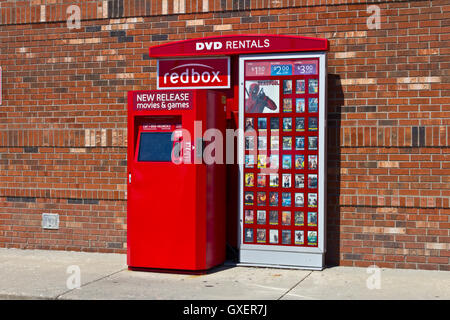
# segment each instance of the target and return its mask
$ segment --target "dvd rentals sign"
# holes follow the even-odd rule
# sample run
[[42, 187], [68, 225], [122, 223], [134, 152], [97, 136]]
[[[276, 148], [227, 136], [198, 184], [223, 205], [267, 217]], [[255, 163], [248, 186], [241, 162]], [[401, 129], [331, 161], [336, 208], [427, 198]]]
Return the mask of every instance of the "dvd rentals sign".
[[230, 60], [227, 56], [222, 58], [185, 59], [170, 59], [158, 60], [158, 66], [157, 89], [215, 89], [220, 88], [225, 89], [230, 88]]

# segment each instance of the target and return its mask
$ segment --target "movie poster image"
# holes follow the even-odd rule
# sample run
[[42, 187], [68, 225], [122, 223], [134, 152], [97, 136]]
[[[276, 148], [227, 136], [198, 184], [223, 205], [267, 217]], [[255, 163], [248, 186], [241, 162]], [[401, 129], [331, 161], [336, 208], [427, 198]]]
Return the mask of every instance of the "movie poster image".
[[249, 228], [245, 228], [244, 234], [245, 234], [244, 242], [252, 242], [254, 241], [253, 230], [254, 229]]
[[250, 206], [254, 205], [254, 196], [253, 192], [249, 191], [246, 191], [244, 197], [244, 201], [245, 205], [249, 205]]
[[264, 229], [257, 229], [257, 243], [265, 243], [266, 241], [266, 230]]
[[308, 120], [308, 127], [310, 131], [317, 131], [318, 129], [318, 118], [316, 117], [309, 117]]
[[245, 155], [245, 167], [248, 168], [253, 168], [253, 167], [255, 163], [255, 159], [254, 155]]
[[282, 206], [285, 207], [290, 207], [291, 205], [291, 194], [288, 192], [282, 192]]
[[317, 245], [317, 231], [308, 231], [308, 245]]
[[317, 157], [317, 155], [309, 155], [308, 158], [308, 168], [311, 170], [317, 170], [318, 166]]
[[257, 187], [265, 187], [266, 185], [266, 175], [264, 174], [258, 174], [257, 177]]
[[245, 173], [245, 186], [248, 187], [254, 187], [254, 174], [252, 173]]
[[266, 211], [264, 210], [258, 210], [257, 213], [257, 224], [264, 225], [262, 224], [266, 224]]
[[285, 226], [291, 225], [291, 212], [289, 211], [282, 211], [282, 217], [281, 224]]
[[301, 79], [303, 80], [296, 80], [296, 94], [305, 94], [305, 80]]
[[254, 118], [246, 118], [245, 123], [245, 131], [254, 130]]
[[308, 196], [308, 207], [311, 208], [316, 208], [317, 206], [317, 193], [309, 193]]
[[282, 187], [285, 188], [291, 188], [291, 174], [282, 174]]
[[269, 214], [269, 224], [272, 225], [278, 225], [278, 211], [270, 211]]
[[292, 94], [292, 80], [283, 80], [283, 94], [287, 95]]
[[296, 111], [297, 113], [301, 113], [305, 112], [305, 99], [303, 98], [297, 98], [296, 101]]
[[253, 224], [254, 222], [254, 215], [253, 210], [245, 210], [245, 223], [248, 224]]
[[267, 118], [258, 118], [258, 129], [261, 130], [266, 130], [267, 128]]
[[270, 138], [271, 150], [279, 150], [279, 136], [277, 135], [272, 135]]
[[258, 162], [257, 167], [260, 168], [266, 168], [267, 158], [267, 156], [265, 155], [258, 155]]
[[270, 128], [272, 131], [279, 130], [279, 118], [275, 117], [271, 118], [270, 119]]
[[295, 239], [294, 241], [295, 245], [303, 245], [304, 243], [304, 231], [302, 230], [296, 230], [294, 235]]
[[284, 98], [283, 101], [283, 112], [288, 113], [292, 112], [292, 99], [290, 98]]
[[266, 206], [266, 192], [257, 192], [257, 206]]
[[309, 174], [308, 177], [308, 188], [314, 189], [317, 188], [318, 180], [317, 174]]
[[318, 146], [318, 137], [316, 136], [309, 136], [308, 139], [308, 149], [311, 150], [317, 150]]
[[269, 205], [272, 206], [278, 206], [278, 192], [269, 192]]
[[270, 168], [273, 169], [278, 169], [279, 167], [279, 155], [277, 154], [272, 154], [270, 157]]
[[288, 117], [289, 118], [283, 118], [283, 131], [286, 132], [291, 132], [292, 130], [292, 118]]
[[317, 212], [308, 212], [308, 226], [317, 226]]
[[304, 169], [304, 155], [295, 155], [295, 169]]
[[304, 205], [304, 194], [302, 193], [295, 193], [295, 206], [298, 207], [303, 207]]
[[245, 113], [279, 113], [279, 80], [254, 80], [250, 81], [245, 81]]
[[303, 117], [297, 117], [295, 120], [295, 127], [297, 132], [300, 132], [305, 131], [305, 118]]
[[305, 137], [303, 136], [299, 136], [295, 137], [295, 149], [298, 150], [304, 150], [305, 142]]
[[318, 98], [309, 98], [308, 105], [308, 110], [310, 113], [314, 113], [318, 112]]
[[291, 244], [291, 230], [282, 230], [282, 244]]
[[248, 150], [254, 150], [254, 144], [255, 146], [254, 140], [255, 142], [255, 137], [253, 136], [246, 136], [245, 139], [245, 149]]
[[267, 136], [258, 136], [258, 150], [267, 150]]
[[284, 136], [282, 138], [282, 142], [283, 150], [292, 150], [292, 137]]
[[304, 188], [304, 174], [295, 174], [295, 188]]
[[295, 226], [304, 226], [304, 213], [300, 211], [296, 211], [294, 215], [294, 222]]
[[291, 155], [283, 155], [282, 158], [282, 169], [290, 169], [292, 168], [292, 164]]
[[272, 187], [279, 187], [279, 181], [278, 174], [270, 174], [269, 177], [269, 186]]
[[318, 79], [309, 79], [308, 84], [308, 92], [311, 94], [317, 94], [318, 92]]
[[278, 230], [270, 229], [269, 232], [269, 242], [272, 244], [278, 244]]

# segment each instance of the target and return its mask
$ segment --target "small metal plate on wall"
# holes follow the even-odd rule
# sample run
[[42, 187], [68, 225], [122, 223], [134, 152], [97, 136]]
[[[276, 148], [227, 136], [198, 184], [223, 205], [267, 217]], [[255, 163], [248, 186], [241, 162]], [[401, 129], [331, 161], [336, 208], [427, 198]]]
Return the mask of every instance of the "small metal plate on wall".
[[59, 214], [42, 213], [42, 228], [45, 229], [59, 229]]

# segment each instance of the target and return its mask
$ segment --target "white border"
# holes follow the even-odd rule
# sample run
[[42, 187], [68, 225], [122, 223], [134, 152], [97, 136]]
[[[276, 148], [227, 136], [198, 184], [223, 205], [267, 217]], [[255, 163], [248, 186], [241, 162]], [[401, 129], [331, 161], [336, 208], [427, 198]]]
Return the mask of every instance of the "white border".
[[[305, 257], [318, 254], [323, 258], [321, 264], [305, 265], [300, 262], [301, 258], [297, 261], [293, 261], [291, 264], [311, 268], [323, 268], [324, 264], [324, 257], [326, 250], [326, 193], [326, 141], [327, 121], [326, 117], [327, 65], [327, 57], [326, 52], [319, 52], [315, 53], [272, 54], [260, 55], [262, 54], [244, 55], [239, 56], [239, 128], [244, 128], [244, 103], [245, 99], [244, 84], [244, 63], [249, 60], [282, 59], [296, 59], [319, 58], [319, 148], [318, 152], [319, 158], [319, 166], [318, 171], [319, 175], [318, 190], [318, 247], [306, 247], [267, 245], [247, 244], [243, 244], [243, 201], [242, 201], [244, 182], [243, 176], [244, 164], [244, 149], [243, 134], [239, 139], [238, 147], [239, 171], [238, 202], [239, 215], [238, 228], [238, 250], [261, 255], [266, 264], [277, 265], [277, 261], [271, 261], [270, 251], [275, 255], [282, 253], [292, 257], [292, 253], [303, 253]], [[265, 265], [260, 262], [256, 262], [255, 265]], [[305, 242], [308, 236], [305, 233]], [[245, 261], [248, 264], [253, 262]]]
[[[182, 58], [178, 59], [172, 58], [161, 59], [157, 59], [157, 70], [156, 74], [157, 82], [157, 90], [176, 90], [181, 89], [179, 90], [188, 89], [230, 89], [231, 85], [230, 66], [230, 57], [228, 56], [218, 56], [214, 57], [202, 57]], [[164, 87], [160, 88], [159, 83], [159, 62], [163, 60], [197, 60], [199, 59], [203, 60], [222, 59], [227, 59], [227, 67], [228, 71], [227, 80], [228, 83], [227, 86], [210, 86], [206, 87], [202, 86], [198, 86], [184, 87], [186, 86], [178, 87]]]

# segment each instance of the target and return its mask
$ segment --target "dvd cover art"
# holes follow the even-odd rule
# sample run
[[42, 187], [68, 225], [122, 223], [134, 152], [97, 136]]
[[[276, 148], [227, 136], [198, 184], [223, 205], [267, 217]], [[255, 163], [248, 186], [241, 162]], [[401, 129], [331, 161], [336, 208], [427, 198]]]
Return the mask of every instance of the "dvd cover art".
[[246, 173], [245, 176], [245, 186], [248, 187], [254, 187], [254, 174], [252, 173]]
[[296, 94], [305, 94], [305, 80], [301, 79], [303, 80], [296, 80]]
[[245, 139], [245, 149], [248, 150], [254, 150], [254, 138], [256, 137], [252, 136], [246, 136]]
[[286, 207], [290, 207], [291, 205], [291, 194], [287, 192], [283, 192], [282, 195], [282, 206]]
[[270, 174], [269, 177], [269, 186], [272, 187], [278, 187], [279, 185], [279, 181], [278, 174]]
[[282, 244], [291, 244], [291, 231], [289, 230], [282, 230]]
[[258, 163], [257, 167], [260, 168], [266, 168], [267, 159], [266, 155], [258, 155]]
[[291, 150], [292, 148], [292, 137], [289, 137], [286, 136], [282, 137], [282, 140], [283, 150]]
[[279, 155], [275, 154], [272, 154], [270, 157], [270, 168], [273, 169], [278, 169], [279, 167]]
[[258, 129], [261, 130], [266, 130], [267, 128], [267, 118], [258, 118]]
[[295, 188], [304, 188], [304, 174], [295, 174]]
[[258, 136], [258, 150], [267, 150], [267, 136]]
[[292, 112], [292, 99], [290, 98], [284, 98], [283, 101], [283, 112], [287, 113]]
[[302, 230], [296, 230], [295, 233], [294, 238], [295, 236], [295, 241], [293, 242], [297, 245], [301, 245], [304, 244], [304, 231]]
[[283, 80], [283, 94], [288, 95], [288, 94], [292, 94], [292, 80]]
[[254, 118], [246, 118], [245, 123], [245, 131], [252, 130], [254, 130]]
[[317, 131], [318, 129], [318, 121], [317, 117], [309, 117], [308, 119], [309, 123], [308, 121], [308, 126], [310, 131]]
[[253, 168], [254, 164], [255, 164], [254, 155], [245, 155], [245, 167], [248, 168]]
[[304, 150], [305, 142], [305, 137], [303, 136], [299, 136], [295, 137], [295, 149], [298, 150]]
[[311, 170], [317, 170], [318, 166], [317, 159], [317, 155], [309, 155], [308, 158], [308, 168]]
[[311, 150], [317, 150], [318, 146], [318, 137], [314, 136], [310, 136], [309, 138], [308, 136], [308, 149]]
[[282, 174], [282, 187], [285, 188], [291, 188], [291, 174]]
[[266, 192], [257, 192], [257, 206], [265, 206], [266, 204]]
[[304, 169], [304, 155], [295, 155], [295, 169]]
[[282, 158], [282, 168], [285, 169], [291, 169], [292, 167], [291, 159], [291, 155], [283, 155]]
[[291, 212], [289, 211], [282, 211], [282, 222], [281, 224], [285, 226], [291, 225]]
[[317, 174], [309, 174], [308, 177], [308, 188], [314, 189], [317, 188], [318, 179]]
[[318, 79], [309, 79], [308, 86], [309, 89], [308, 90], [310, 94], [314, 94], [318, 93]]
[[274, 118], [270, 118], [270, 129], [273, 130], [278, 130], [279, 128], [279, 119], [276, 117], [272, 117]]
[[253, 233], [253, 229], [249, 228], [245, 228], [244, 234], [245, 234], [244, 242], [253, 242], [254, 240]]
[[264, 174], [258, 174], [257, 177], [257, 187], [265, 187], [266, 185], [266, 175]]
[[254, 80], [252, 81], [246, 81], [245, 84], [245, 113], [279, 113], [279, 80]]
[[308, 207], [312, 208], [316, 208], [317, 206], [317, 193], [309, 193], [308, 196]]
[[295, 119], [295, 127], [297, 132], [300, 132], [305, 131], [305, 121], [304, 117], [299, 117]]
[[271, 148], [271, 150], [279, 150], [279, 137], [277, 134], [276, 136], [272, 135], [270, 138]]
[[260, 243], [265, 243], [266, 241], [266, 230], [264, 229], [257, 229], [257, 242]]
[[266, 224], [266, 211], [264, 210], [258, 210], [257, 213], [257, 224], [261, 225]]
[[283, 118], [283, 131], [288, 132], [292, 131], [292, 118], [288, 117], [289, 118]]
[[245, 223], [248, 224], [253, 224], [254, 222], [254, 217], [253, 210], [245, 210]]
[[254, 205], [254, 196], [253, 192], [249, 191], [246, 191], [244, 197], [244, 201], [245, 205]]
[[303, 98], [297, 98], [296, 101], [296, 111], [297, 113], [301, 113], [305, 112], [305, 99]]
[[269, 242], [272, 244], [278, 244], [278, 230], [270, 229], [269, 232]]
[[303, 226], [304, 224], [304, 213], [300, 211], [296, 211], [294, 215], [294, 220], [295, 226]]
[[278, 193], [276, 192], [270, 192], [269, 195], [269, 205], [272, 206], [278, 206]]
[[270, 211], [269, 214], [269, 224], [272, 225], [278, 225], [278, 211]]
[[318, 112], [318, 98], [309, 98], [308, 106], [308, 110], [311, 114], [312, 113]]
[[295, 206], [298, 207], [303, 207], [304, 205], [304, 194], [302, 193], [295, 193]]
[[308, 226], [317, 226], [317, 212], [308, 212]]
[[317, 245], [317, 231], [308, 231], [308, 245]]

